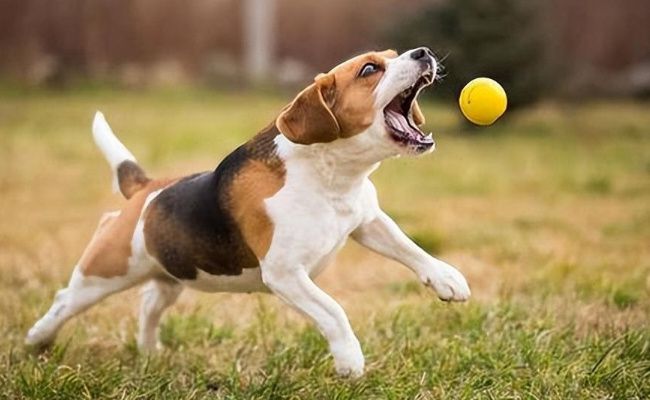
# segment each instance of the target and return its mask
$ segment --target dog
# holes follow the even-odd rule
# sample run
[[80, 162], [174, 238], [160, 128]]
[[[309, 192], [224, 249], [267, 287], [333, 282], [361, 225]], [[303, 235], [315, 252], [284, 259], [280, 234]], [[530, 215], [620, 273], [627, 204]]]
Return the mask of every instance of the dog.
[[419, 127], [426, 121], [416, 100], [422, 89], [434, 82], [438, 65], [430, 49], [422, 47], [399, 54], [394, 51], [370, 52], [353, 58], [316, 77], [311, 85], [299, 93], [272, 123], [221, 161], [215, 170], [174, 179], [150, 179], [127, 148], [115, 136], [100, 111], [93, 121], [93, 138], [113, 170], [113, 186], [128, 200], [121, 210], [103, 214], [94, 235], [74, 269], [67, 288], [58, 291], [49, 311], [27, 332], [26, 345], [41, 347], [52, 343], [65, 321], [110, 295], [143, 283], [137, 342], [141, 350], [159, 349], [158, 326], [163, 311], [174, 303], [184, 287], [211, 292], [271, 292], [313, 320], [329, 344], [336, 370], [340, 375], [358, 377], [364, 372], [364, 355], [342, 307], [311, 280], [321, 272], [350, 237], [367, 248], [407, 266], [444, 301], [467, 301], [471, 292], [463, 275], [455, 268], [429, 255], [410, 240], [379, 206], [376, 191], [369, 177], [383, 160], [401, 155], [416, 156], [432, 152], [436, 146], [431, 134], [425, 136]]

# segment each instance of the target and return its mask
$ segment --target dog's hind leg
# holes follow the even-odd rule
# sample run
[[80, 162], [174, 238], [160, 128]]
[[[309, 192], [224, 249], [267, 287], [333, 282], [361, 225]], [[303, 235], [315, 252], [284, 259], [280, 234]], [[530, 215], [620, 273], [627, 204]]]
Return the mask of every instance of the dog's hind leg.
[[133, 226], [139, 215], [139, 207], [132, 211], [127, 208], [122, 212], [116, 212], [106, 213], [100, 220], [98, 228], [73, 272], [67, 287], [58, 292], [50, 309], [29, 331], [25, 340], [26, 344], [40, 347], [50, 344], [55, 338], [58, 331], [67, 320], [108, 296], [114, 293], [125, 290], [143, 282], [151, 277], [153, 273], [152, 265], [147, 262], [130, 261], [134, 255], [131, 249], [131, 239], [133, 235]]
[[58, 332], [65, 322], [110, 295], [130, 288], [142, 282], [143, 278], [134, 274], [108, 278], [93, 276], [84, 276], [79, 269], [75, 268], [67, 288], [58, 291], [52, 305], [45, 315], [39, 320], [34, 325], [28, 332], [25, 342], [29, 346], [42, 347], [51, 344], [54, 340]]
[[158, 350], [163, 348], [159, 341], [159, 323], [163, 312], [175, 302], [182, 291], [183, 285], [169, 278], [157, 278], [148, 282], [141, 290], [141, 302], [139, 320], [139, 329], [137, 341], [139, 348], [147, 351]]

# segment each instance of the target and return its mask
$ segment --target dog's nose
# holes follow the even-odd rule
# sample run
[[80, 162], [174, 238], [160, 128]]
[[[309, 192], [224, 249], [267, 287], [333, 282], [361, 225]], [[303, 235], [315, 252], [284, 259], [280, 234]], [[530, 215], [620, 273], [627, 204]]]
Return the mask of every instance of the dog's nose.
[[425, 47], [421, 47], [411, 51], [410, 57], [415, 60], [420, 60], [430, 58], [434, 58], [434, 54], [433, 53], [429, 48]]

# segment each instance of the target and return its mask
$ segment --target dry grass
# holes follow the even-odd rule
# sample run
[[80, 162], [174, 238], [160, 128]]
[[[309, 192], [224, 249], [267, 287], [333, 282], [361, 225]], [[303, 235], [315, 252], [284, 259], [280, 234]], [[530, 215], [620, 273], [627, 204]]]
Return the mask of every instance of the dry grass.
[[[423, 247], [458, 267], [467, 275], [475, 295], [470, 306], [440, 306], [432, 294], [420, 287], [406, 269], [351, 244], [317, 281], [344, 305], [369, 354], [371, 374], [361, 383], [341, 383], [339, 397], [502, 398], [569, 397], [630, 398], [650, 393], [641, 380], [650, 376], [650, 363], [599, 381], [590, 369], [617, 368], [616, 360], [595, 363], [614, 351], [606, 347], [628, 342], [642, 361], [650, 352], [632, 339], [647, 341], [650, 291], [650, 125], [647, 104], [605, 103], [584, 106], [544, 105], [485, 130], [464, 132], [456, 110], [430, 103], [425, 109], [431, 129], [437, 132], [438, 150], [429, 158], [388, 160], [374, 176], [383, 206]], [[13, 368], [3, 392], [9, 397], [48, 397], [47, 392], [27, 389], [47, 387], [49, 365], [65, 377], [67, 367], [89, 394], [101, 387], [94, 379], [114, 383], [111, 397], [165, 397], [160, 387], [144, 395], [133, 382], [150, 382], [141, 358], [132, 358], [138, 295], [133, 291], [113, 297], [67, 325], [59, 340], [68, 346], [40, 360], [25, 354], [20, 343], [27, 328], [48, 308], [54, 292], [64, 284], [102, 212], [119, 207], [123, 200], [111, 194], [109, 168], [91, 142], [90, 124], [94, 109], [102, 109], [116, 132], [153, 176], [174, 175], [213, 168], [224, 155], [271, 120], [287, 99], [256, 95], [223, 95], [205, 92], [139, 93], [90, 91], [73, 93], [10, 93], [0, 96], [0, 329], [0, 368]], [[329, 397], [321, 390], [337, 383], [331, 373], [324, 345], [304, 320], [267, 295], [203, 294], [186, 290], [165, 325], [166, 341], [175, 350], [151, 362], [155, 371], [167, 370], [181, 380], [164, 388], [186, 399], [210, 392], [224, 398], [295, 395]], [[536, 376], [508, 375], [503, 365], [484, 366], [483, 351], [498, 351], [502, 343], [510, 343], [509, 352], [536, 346], [551, 341], [538, 354], [553, 360], [554, 346], [590, 348], [584, 359], [559, 356]], [[267, 392], [270, 379], [284, 361], [286, 351], [307, 353], [292, 378], [283, 378], [277, 392]], [[404, 340], [438, 359], [447, 359], [448, 364], [417, 365], [421, 351], [410, 356]], [[223, 388], [215, 391], [195, 376], [185, 379], [180, 371], [196, 368]], [[381, 377], [411, 382], [413, 386], [382, 387]], [[121, 366], [95, 364], [116, 353]], [[559, 374], [569, 365], [581, 379], [571, 387], [574, 378]], [[484, 381], [492, 369], [505, 373], [503, 380]], [[472, 371], [474, 381], [462, 383], [462, 371]], [[404, 331], [402, 318], [420, 332]], [[92, 364], [97, 373], [74, 370]], [[403, 376], [390, 368], [402, 369], [418, 376]], [[547, 340], [533, 337], [541, 331], [549, 331]], [[297, 381], [312, 389], [293, 390]]]

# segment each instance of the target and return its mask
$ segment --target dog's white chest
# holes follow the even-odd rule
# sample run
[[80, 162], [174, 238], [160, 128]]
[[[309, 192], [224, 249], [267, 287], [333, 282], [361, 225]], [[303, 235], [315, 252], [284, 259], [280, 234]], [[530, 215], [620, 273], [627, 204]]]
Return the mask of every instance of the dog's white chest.
[[345, 243], [349, 235], [368, 217], [368, 213], [372, 208], [370, 203], [374, 195], [371, 182], [363, 179], [347, 185], [328, 180], [314, 174], [312, 170], [305, 164], [288, 162], [285, 186], [274, 196], [266, 200], [266, 208], [274, 224], [274, 231], [272, 244], [267, 257], [273, 259], [284, 249], [292, 248], [292, 255], [284, 254], [282, 258], [289, 259], [291, 264], [306, 270], [311, 277], [318, 275]]

